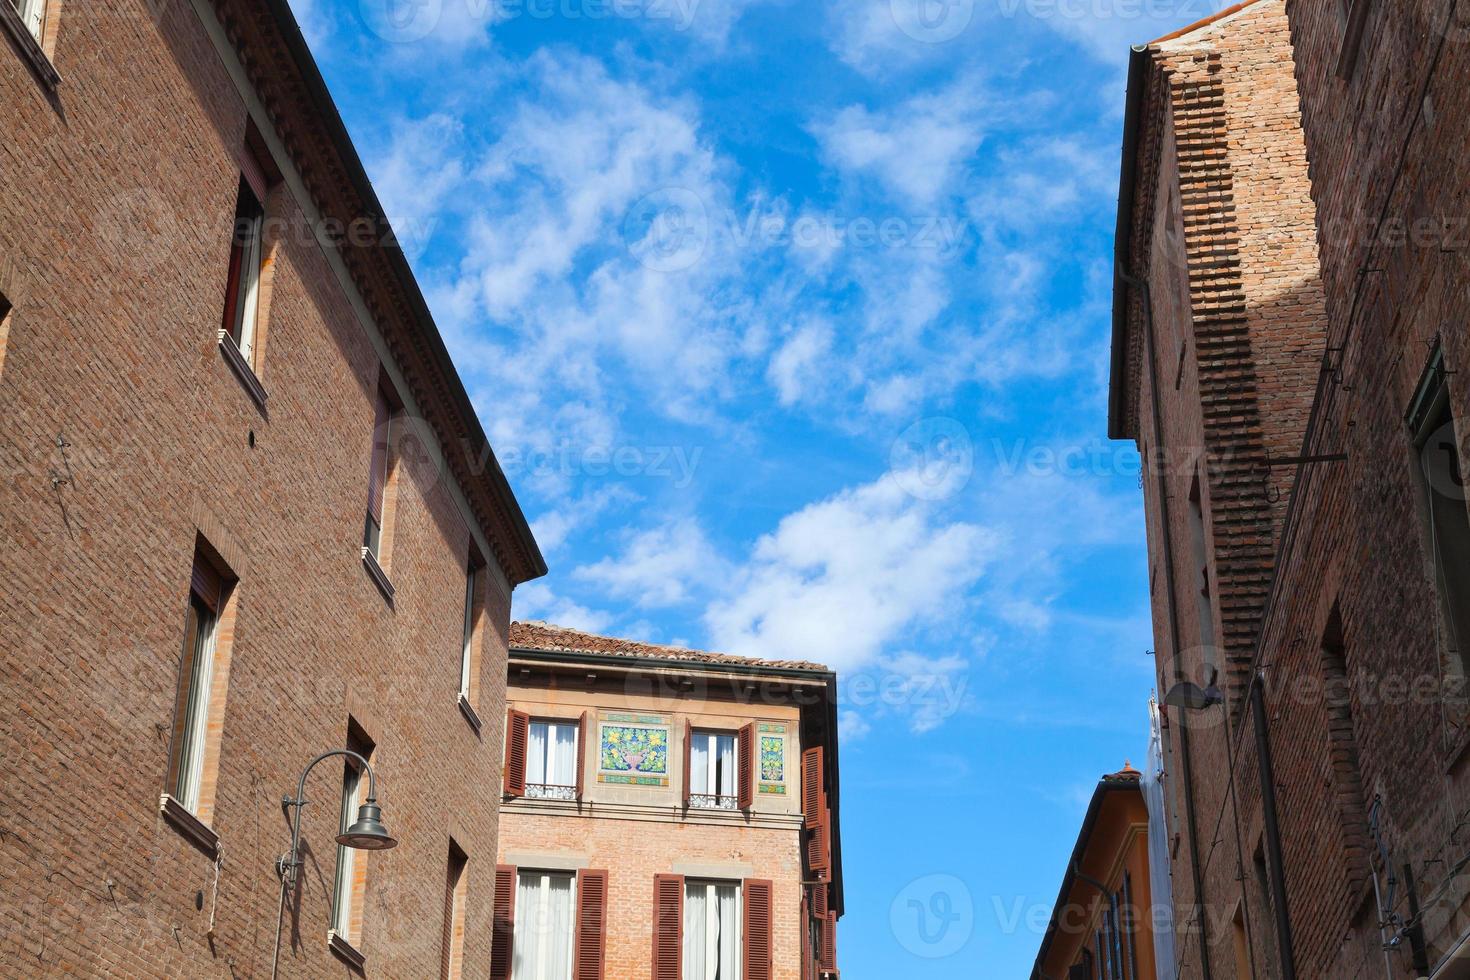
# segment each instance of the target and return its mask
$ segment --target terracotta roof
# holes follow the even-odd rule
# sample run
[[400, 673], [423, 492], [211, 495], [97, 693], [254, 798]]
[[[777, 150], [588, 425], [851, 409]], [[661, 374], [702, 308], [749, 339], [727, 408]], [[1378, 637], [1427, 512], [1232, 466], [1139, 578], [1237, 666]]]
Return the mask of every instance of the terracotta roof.
[[511, 623], [510, 644], [512, 650], [518, 649], [553, 652], [569, 652], [611, 656], [693, 662], [821, 671], [829, 669], [824, 665], [806, 661], [751, 658], [722, 653], [702, 651], [593, 634], [540, 621], [516, 622]]
[[1178, 30], [1165, 35], [1149, 42], [1149, 46], [1167, 42], [1179, 38], [1231, 16], [1258, 2], [1258, 0], [1244, 0]]

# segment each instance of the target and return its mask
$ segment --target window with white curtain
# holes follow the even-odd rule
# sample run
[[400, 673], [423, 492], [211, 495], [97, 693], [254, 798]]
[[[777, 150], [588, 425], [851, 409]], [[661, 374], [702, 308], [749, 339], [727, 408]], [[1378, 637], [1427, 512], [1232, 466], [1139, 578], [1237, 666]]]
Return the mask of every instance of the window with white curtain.
[[260, 281], [263, 258], [263, 229], [265, 214], [263, 204], [242, 176], [239, 185], [231, 251], [227, 302], [234, 304], [228, 311], [227, 329], [246, 362], [255, 367], [255, 340], [260, 301]]
[[691, 735], [690, 768], [690, 807], [738, 809], [736, 763], [736, 739], [733, 733], [693, 731]]
[[575, 875], [566, 873], [521, 870], [519, 874], [515, 905], [516, 910], [513, 955], [512, 980], [571, 980], [573, 963], [575, 893]]
[[467, 573], [462, 636], [462, 649], [460, 687], [459, 692], [467, 701], [470, 697], [475, 618], [475, 595], [478, 576], [478, 569], [471, 564]]
[[526, 797], [575, 800], [576, 765], [578, 746], [578, 724], [573, 721], [531, 721], [528, 733], [526, 779]]
[[208, 722], [210, 694], [213, 682], [217, 627], [217, 614], [199, 594], [191, 594], [187, 610], [185, 636], [180, 669], [180, 692], [175, 749], [174, 782], [171, 795], [190, 812], [198, 815], [199, 809]]
[[41, 38], [46, 4], [45, 0], [11, 0], [12, 5], [16, 8], [27, 28], [39, 42]]
[[741, 933], [740, 886], [736, 882], [686, 881], [684, 921], [683, 980], [739, 980], [741, 973]]
[[[331, 929], [344, 939], [353, 942], [357, 939], [352, 930], [354, 904], [358, 897], [356, 866], [360, 856], [358, 849], [338, 844], [331, 922]], [[357, 809], [362, 801], [364, 773], [355, 760], [348, 758], [345, 763], [339, 827], [344, 833], [356, 818]]]

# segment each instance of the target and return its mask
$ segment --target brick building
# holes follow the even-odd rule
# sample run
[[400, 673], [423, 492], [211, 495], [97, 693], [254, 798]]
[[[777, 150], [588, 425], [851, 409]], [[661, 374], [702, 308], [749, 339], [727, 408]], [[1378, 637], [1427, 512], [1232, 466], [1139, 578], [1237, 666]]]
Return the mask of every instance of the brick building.
[[817, 980], [836, 975], [836, 922], [844, 911], [834, 673], [811, 663], [758, 660], [638, 643], [537, 623], [513, 623], [511, 630], [506, 751], [496, 906], [497, 938], [491, 976], [503, 980], [543, 980], [652, 977], [656, 980]]
[[[1470, 976], [1467, 924], [1467, 703], [1464, 686], [1470, 611], [1470, 516], [1463, 484], [1466, 263], [1467, 21], [1464, 3], [1259, 0], [1134, 53], [1119, 222], [1111, 435], [1136, 440], [1146, 458], [1145, 485], [1160, 687], [1185, 692], [1168, 712], [1180, 976], [1333, 978]], [[1176, 184], [1183, 204], [1177, 218], [1169, 210]]]
[[[545, 566], [284, 0], [31, 1], [0, 3], [0, 567], [0, 892], [0, 976], [269, 977], [279, 930], [281, 976], [344, 976], [346, 962], [368, 976], [419, 978], [488, 972], [510, 591]], [[275, 863], [290, 845], [289, 807], [304, 765], [320, 752], [344, 747], [368, 758], [394, 850], [372, 855], [333, 842], [369, 794], [369, 775], [351, 757], [330, 757], [307, 782], [297, 886], [283, 890]]]
[[1094, 790], [1031, 974], [1032, 980], [1094, 980], [1098, 975], [1121, 980], [1154, 980], [1161, 975], [1156, 969], [1152, 929], [1156, 919], [1137, 910], [1153, 908], [1148, 850], [1149, 814], [1140, 785], [1141, 774], [1126, 763], [1122, 770], [1102, 777]]

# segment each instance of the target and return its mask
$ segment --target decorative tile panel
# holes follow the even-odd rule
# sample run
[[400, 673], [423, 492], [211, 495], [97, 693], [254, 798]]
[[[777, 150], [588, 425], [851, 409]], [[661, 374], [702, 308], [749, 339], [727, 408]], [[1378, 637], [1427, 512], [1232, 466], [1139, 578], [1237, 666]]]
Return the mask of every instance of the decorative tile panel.
[[669, 785], [669, 754], [670, 726], [667, 718], [656, 715], [605, 713], [600, 719], [598, 781], [607, 784], [665, 787]]
[[775, 795], [782, 795], [786, 794], [785, 766], [786, 726], [773, 723], [758, 723], [758, 792], [762, 794]]

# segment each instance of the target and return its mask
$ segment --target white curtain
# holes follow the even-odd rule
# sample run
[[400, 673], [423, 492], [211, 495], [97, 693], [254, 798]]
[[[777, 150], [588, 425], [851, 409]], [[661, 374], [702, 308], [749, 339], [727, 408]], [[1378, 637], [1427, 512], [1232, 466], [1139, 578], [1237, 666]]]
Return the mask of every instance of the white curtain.
[[547, 758], [548, 724], [544, 722], [532, 722], [529, 726], [529, 743], [527, 753], [527, 765], [526, 782], [534, 784], [547, 784]]
[[215, 646], [216, 642], [216, 621], [213, 614], [196, 607], [190, 614], [196, 616], [196, 644], [191, 663], [192, 672], [187, 703], [179, 802], [192, 813], [198, 813], [209, 717], [209, 707], [212, 690]]
[[709, 738], [706, 734], [699, 733], [692, 736], [690, 764], [691, 768], [689, 783], [691, 792], [698, 794], [706, 794], [712, 791], [709, 787], [710, 779], [709, 775], [710, 765]]
[[555, 724], [550, 726], [552, 743], [550, 748], [547, 783], [562, 786], [574, 785], [576, 777], [576, 743], [577, 727], [571, 724]]
[[512, 980], [570, 980], [573, 966], [574, 880], [572, 875], [538, 872], [521, 872], [516, 897]]
[[1141, 910], [1141, 916], [1149, 916], [1154, 925], [1152, 932], [1158, 972], [1161, 978], [1175, 978], [1175, 954], [1167, 804], [1165, 797], [1163, 751], [1158, 703], [1150, 698], [1150, 734], [1146, 764], [1140, 785], [1149, 816], [1148, 841], [1149, 869], [1152, 909]]
[[689, 881], [686, 885], [684, 924], [683, 980], [740, 980], [741, 927], [739, 906], [740, 890], [739, 885]]

